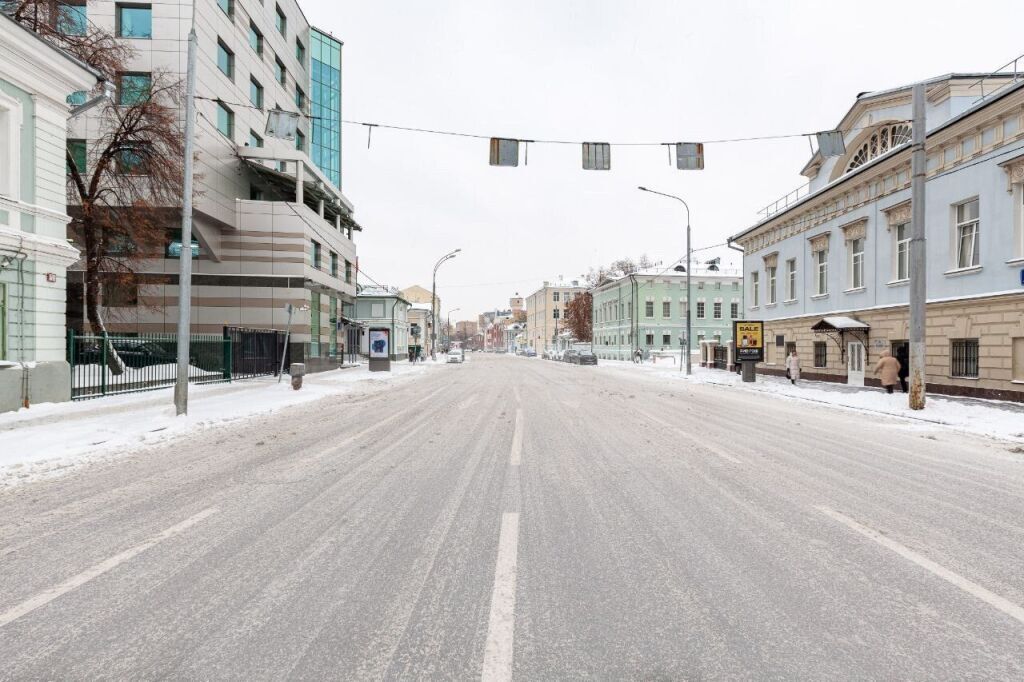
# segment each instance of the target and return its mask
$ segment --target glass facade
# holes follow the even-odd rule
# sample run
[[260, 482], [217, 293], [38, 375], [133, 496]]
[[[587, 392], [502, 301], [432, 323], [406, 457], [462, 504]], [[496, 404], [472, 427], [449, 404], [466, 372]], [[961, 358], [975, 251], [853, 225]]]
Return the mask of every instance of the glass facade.
[[309, 98], [312, 136], [310, 147], [311, 159], [336, 186], [341, 187], [341, 42], [315, 29], [310, 29], [311, 85]]

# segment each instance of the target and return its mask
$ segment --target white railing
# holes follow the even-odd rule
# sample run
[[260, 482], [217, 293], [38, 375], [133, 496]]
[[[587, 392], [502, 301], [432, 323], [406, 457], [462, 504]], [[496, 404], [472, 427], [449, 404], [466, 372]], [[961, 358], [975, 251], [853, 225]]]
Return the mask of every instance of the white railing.
[[[971, 84], [971, 88], [981, 84], [981, 97], [974, 101], [979, 102], [1008, 86], [1016, 84], [1020, 79], [1024, 78], [1024, 73], [1019, 72], [1019, 66], [1024, 69], [1024, 53], [994, 71]], [[996, 78], [1004, 79], [1012, 75], [1012, 81], [1007, 82], [1000, 85], [987, 93], [985, 91], [985, 81]], [[1010, 67], [1012, 67], [1012, 72], [1003, 70]]]
[[786, 209], [807, 196], [810, 192], [810, 184], [808, 183], [790, 192], [774, 202], [759, 210], [757, 215], [762, 215], [765, 219]]

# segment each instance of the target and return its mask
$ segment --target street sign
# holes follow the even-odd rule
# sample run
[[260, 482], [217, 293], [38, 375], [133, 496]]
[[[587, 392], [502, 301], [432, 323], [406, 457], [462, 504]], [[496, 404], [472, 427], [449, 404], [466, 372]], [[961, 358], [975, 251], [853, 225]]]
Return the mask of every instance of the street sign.
[[764, 325], [763, 321], [736, 320], [733, 324], [733, 336], [736, 349], [736, 356], [739, 361], [763, 362], [764, 358]]
[[582, 159], [583, 169], [588, 170], [610, 170], [610, 145], [607, 143], [591, 142], [585, 142], [582, 146]]
[[676, 144], [676, 159], [677, 169], [682, 170], [704, 170], [704, 152], [702, 143], [686, 143], [680, 142]]
[[514, 167], [518, 166], [519, 154], [519, 141], [514, 139], [496, 138], [491, 138], [490, 143], [490, 165], [495, 166], [503, 166]]

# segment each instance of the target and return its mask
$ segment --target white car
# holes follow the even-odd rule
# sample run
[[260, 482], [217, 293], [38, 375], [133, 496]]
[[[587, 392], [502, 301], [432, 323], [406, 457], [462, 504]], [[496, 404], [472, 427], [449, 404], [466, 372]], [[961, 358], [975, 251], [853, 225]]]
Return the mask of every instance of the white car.
[[464, 356], [460, 350], [451, 350], [447, 355], [447, 363], [462, 363], [464, 360]]

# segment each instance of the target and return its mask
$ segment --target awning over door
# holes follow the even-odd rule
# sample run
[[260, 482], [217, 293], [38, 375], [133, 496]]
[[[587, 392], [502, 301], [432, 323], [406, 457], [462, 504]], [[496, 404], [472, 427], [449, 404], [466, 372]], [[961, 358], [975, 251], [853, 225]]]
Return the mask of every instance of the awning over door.
[[870, 325], [855, 318], [844, 316], [831, 316], [823, 318], [810, 328], [815, 334], [823, 334], [834, 340], [840, 350], [841, 358], [845, 359], [847, 335], [851, 335], [856, 340], [860, 341], [867, 347]]

